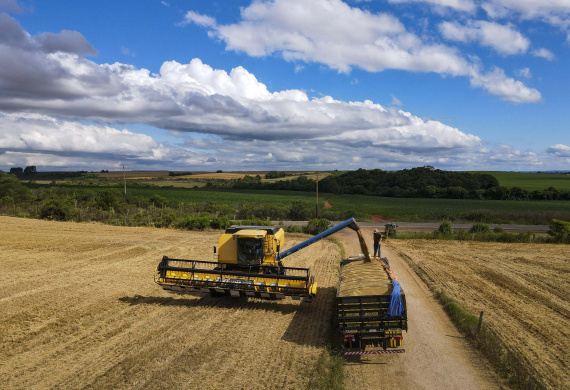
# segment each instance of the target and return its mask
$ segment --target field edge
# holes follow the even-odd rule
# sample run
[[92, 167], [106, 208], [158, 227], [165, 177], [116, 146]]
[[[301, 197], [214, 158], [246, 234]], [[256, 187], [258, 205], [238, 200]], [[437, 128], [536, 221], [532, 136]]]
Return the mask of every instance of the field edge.
[[510, 385], [517, 389], [540, 390], [548, 389], [532, 367], [532, 363], [522, 356], [509, 348], [493, 330], [484, 323], [479, 327], [479, 317], [472, 314], [464, 307], [447, 294], [444, 290], [437, 288], [432, 278], [410, 256], [398, 249], [391, 247], [406, 263], [427, 286], [458, 330], [481, 352], [495, 370], [497, 374], [504, 378], [508, 379]]

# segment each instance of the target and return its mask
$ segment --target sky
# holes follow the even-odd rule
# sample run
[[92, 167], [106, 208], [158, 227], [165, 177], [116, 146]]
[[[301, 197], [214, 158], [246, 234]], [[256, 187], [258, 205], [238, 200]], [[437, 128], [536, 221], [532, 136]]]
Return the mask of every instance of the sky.
[[61, 170], [180, 170], [189, 171], [402, 169], [428, 165], [447, 170], [547, 171], [570, 169], [570, 0], [161, 0], [100, 0], [91, 2], [71, 0], [0, 0], [0, 170], [35, 165], [38, 171]]

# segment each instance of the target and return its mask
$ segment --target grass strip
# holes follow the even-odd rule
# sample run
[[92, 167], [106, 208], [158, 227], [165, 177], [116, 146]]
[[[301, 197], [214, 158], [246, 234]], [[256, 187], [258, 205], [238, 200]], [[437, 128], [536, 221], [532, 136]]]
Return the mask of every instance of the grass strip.
[[435, 283], [422, 268], [407, 255], [398, 251], [398, 253], [430, 289], [449, 317], [461, 333], [481, 351], [496, 369], [499, 375], [508, 379], [509, 383], [513, 388], [529, 390], [544, 390], [548, 388], [533, 368], [531, 362], [523, 355], [511, 349], [493, 329], [484, 322], [478, 332], [479, 317], [472, 314], [464, 307], [437, 287]]
[[309, 380], [307, 384], [307, 389], [316, 390], [342, 390], [345, 388], [344, 363], [344, 358], [338, 352], [334, 352], [328, 345], [321, 353], [313, 369], [309, 374]]
[[[329, 322], [331, 331], [327, 334], [327, 344], [325, 348], [321, 353], [315, 365], [307, 375], [309, 379], [306, 388], [312, 390], [341, 390], [345, 389], [345, 385], [344, 358], [336, 346], [337, 342], [335, 335], [337, 331], [335, 318], [336, 314], [336, 308], [333, 308], [331, 317]], [[346, 251], [344, 246], [339, 240], [332, 238], [327, 238], [328, 241], [332, 242], [338, 246], [340, 259], [346, 258]], [[333, 299], [332, 305], [335, 304]]]

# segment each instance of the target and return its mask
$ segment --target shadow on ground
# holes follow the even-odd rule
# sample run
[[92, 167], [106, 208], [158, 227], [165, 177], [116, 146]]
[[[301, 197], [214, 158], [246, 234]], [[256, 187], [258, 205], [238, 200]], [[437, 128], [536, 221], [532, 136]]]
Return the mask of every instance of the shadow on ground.
[[313, 302], [309, 304], [301, 304], [295, 314], [281, 340], [297, 343], [296, 344], [318, 347], [323, 347], [331, 344], [334, 326], [334, 299], [336, 292], [335, 287], [327, 287], [323, 288], [319, 288], [317, 295]]
[[170, 297], [137, 295], [131, 296], [125, 296], [118, 299], [121, 303], [125, 303], [132, 306], [143, 305], [175, 306], [187, 308], [192, 307], [214, 307], [226, 309], [254, 310], [261, 312], [277, 312], [285, 315], [295, 313], [287, 329], [283, 335], [282, 340], [310, 346], [321, 347], [329, 345], [333, 332], [334, 316], [334, 298], [336, 289], [332, 287], [319, 288], [317, 295], [312, 303], [293, 301], [289, 298], [282, 300], [275, 301], [253, 298], [235, 298], [227, 296], [217, 297], [212, 297], [208, 294], [201, 295], [189, 294], [176, 294]]

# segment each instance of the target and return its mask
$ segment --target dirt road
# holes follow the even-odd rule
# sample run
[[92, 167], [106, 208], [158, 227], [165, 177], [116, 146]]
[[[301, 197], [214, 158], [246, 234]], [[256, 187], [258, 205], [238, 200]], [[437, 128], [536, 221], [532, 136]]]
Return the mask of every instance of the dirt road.
[[[407, 353], [392, 355], [371, 355], [350, 360], [346, 364], [346, 381], [348, 389], [502, 389], [501, 381], [478, 352], [471, 347], [450, 321], [441, 307], [433, 298], [432, 294], [425, 285], [400, 257], [390, 250], [389, 245], [384, 244], [382, 248], [382, 257], [389, 257], [390, 265], [400, 281], [406, 295], [408, 314], [409, 330], [404, 336], [404, 347]], [[344, 230], [333, 236], [344, 244], [348, 256], [361, 253], [356, 236], [353, 231]], [[372, 247], [372, 229], [362, 229], [369, 247]]]

